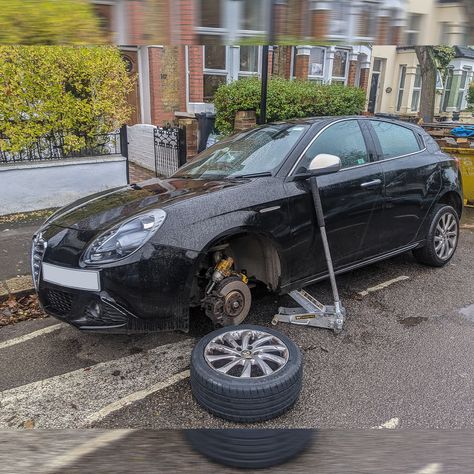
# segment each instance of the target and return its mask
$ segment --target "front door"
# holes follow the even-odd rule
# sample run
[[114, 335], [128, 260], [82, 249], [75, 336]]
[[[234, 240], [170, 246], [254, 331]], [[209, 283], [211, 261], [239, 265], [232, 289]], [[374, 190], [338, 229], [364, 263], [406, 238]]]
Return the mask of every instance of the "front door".
[[[373, 144], [370, 137], [364, 133], [357, 119], [349, 119], [332, 124], [322, 132], [305, 153], [297, 167], [296, 172], [301, 172], [307, 168], [313, 157], [321, 153], [329, 153], [340, 157], [343, 167], [339, 172], [318, 178], [330, 248], [336, 269], [344, 267], [375, 254], [379, 245], [379, 227], [382, 216], [382, 206], [383, 174], [380, 164], [372, 161]], [[319, 229], [316, 221], [309, 181], [290, 181], [285, 184], [289, 201], [289, 209], [293, 240], [292, 281], [305, 280], [327, 272]]]

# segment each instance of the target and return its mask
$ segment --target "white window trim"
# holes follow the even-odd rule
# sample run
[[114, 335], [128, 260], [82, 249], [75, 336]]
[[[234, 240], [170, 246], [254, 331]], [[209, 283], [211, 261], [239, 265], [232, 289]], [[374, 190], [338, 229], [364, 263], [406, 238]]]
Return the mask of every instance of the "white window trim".
[[[406, 86], [406, 79], [407, 65], [400, 65], [399, 70], [399, 75], [397, 93], [395, 108], [397, 112], [400, 112], [402, 108], [403, 104], [403, 98], [405, 94]], [[402, 77], [404, 77], [403, 88], [402, 85]], [[400, 99], [400, 93], [402, 94]], [[404, 75], [403, 73], [404, 70]]]

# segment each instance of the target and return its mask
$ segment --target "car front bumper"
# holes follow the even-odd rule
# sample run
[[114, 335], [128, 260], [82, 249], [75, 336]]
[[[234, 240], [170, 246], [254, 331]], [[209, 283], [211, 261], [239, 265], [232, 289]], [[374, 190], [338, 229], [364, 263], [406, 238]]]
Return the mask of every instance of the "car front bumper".
[[[41, 303], [46, 313], [84, 331], [129, 333], [174, 330], [189, 331], [189, 301], [195, 263], [199, 253], [168, 247], [154, 247], [152, 253], [131, 263], [94, 269], [97, 274], [97, 287], [92, 289], [90, 277], [85, 288], [78, 288], [79, 284], [65, 278], [65, 283], [61, 283], [61, 278], [52, 278], [48, 272], [40, 273], [37, 283], [37, 292]], [[42, 265], [49, 267], [55, 267], [61, 277], [61, 266], [58, 261], [48, 262], [48, 255], [46, 251]], [[64, 266], [65, 275], [75, 272], [80, 281], [81, 273], [89, 270], [73, 269]]]

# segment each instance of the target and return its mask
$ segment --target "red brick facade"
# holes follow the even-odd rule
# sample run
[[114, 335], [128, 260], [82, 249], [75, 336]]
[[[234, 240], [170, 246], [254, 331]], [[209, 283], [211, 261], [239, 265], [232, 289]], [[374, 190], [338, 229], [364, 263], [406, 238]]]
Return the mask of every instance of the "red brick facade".
[[316, 40], [320, 40], [326, 38], [328, 31], [328, 27], [330, 19], [330, 10], [313, 10], [311, 13], [311, 37]]
[[203, 46], [190, 46], [188, 49], [189, 73], [189, 98], [190, 102], [203, 102]]
[[357, 69], [358, 61], [356, 60], [351, 60], [349, 63], [348, 82], [346, 83], [350, 86], [355, 86], [356, 82]]
[[362, 68], [360, 74], [360, 81], [359, 83], [360, 87], [366, 91], [368, 90], [368, 85], [370, 68]]
[[379, 45], [383, 45], [387, 44], [388, 40], [388, 33], [390, 26], [390, 18], [386, 17], [380, 17], [378, 21], [377, 35], [376, 38], [375, 44]]
[[305, 55], [297, 54], [295, 58], [295, 67], [294, 74], [296, 78], [306, 80], [308, 79], [309, 69], [309, 55]]

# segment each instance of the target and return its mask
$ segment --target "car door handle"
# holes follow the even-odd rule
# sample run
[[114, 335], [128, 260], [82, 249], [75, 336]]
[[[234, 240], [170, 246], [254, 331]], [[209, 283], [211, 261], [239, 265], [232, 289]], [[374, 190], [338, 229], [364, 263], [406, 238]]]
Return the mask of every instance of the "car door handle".
[[382, 183], [381, 179], [375, 179], [375, 180], [367, 182], [362, 183], [360, 186], [364, 189], [370, 189], [374, 188], [379, 187]]

